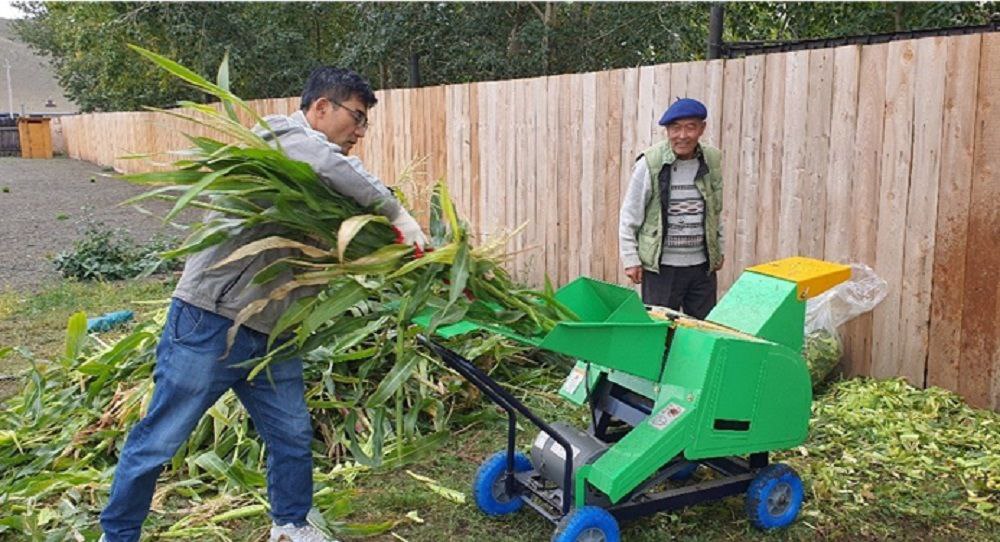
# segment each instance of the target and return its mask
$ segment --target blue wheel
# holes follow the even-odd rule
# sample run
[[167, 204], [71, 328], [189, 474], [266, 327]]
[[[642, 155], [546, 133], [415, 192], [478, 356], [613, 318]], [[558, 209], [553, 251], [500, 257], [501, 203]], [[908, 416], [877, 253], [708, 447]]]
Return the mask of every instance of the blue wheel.
[[760, 529], [765, 530], [784, 527], [792, 523], [799, 513], [803, 499], [803, 486], [800, 478], [791, 467], [779, 463], [770, 465], [760, 470], [747, 491], [746, 502], [747, 512], [751, 522]]
[[586, 506], [575, 511], [564, 517], [552, 539], [552, 542], [620, 542], [620, 532], [617, 522], [613, 516], [603, 508], [592, 506]]
[[689, 480], [694, 474], [698, 468], [700, 464], [692, 462], [688, 464], [683, 467], [678, 471], [669, 477], [670, 480], [680, 482]]
[[[478, 469], [473, 486], [473, 491], [478, 508], [485, 514], [491, 516], [499, 516], [513, 513], [519, 510], [525, 503], [519, 495], [507, 495], [506, 486], [507, 451], [500, 451], [483, 462]], [[528, 457], [520, 452], [515, 452], [514, 459], [514, 472], [522, 472], [530, 470], [532, 466]]]

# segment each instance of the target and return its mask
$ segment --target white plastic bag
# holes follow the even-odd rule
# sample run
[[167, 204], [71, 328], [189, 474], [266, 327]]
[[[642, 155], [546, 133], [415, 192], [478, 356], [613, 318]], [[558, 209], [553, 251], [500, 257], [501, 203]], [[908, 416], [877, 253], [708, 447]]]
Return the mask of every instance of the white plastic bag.
[[820, 329], [828, 331], [838, 337], [837, 329], [843, 324], [859, 315], [871, 310], [887, 296], [888, 288], [886, 281], [879, 277], [869, 266], [862, 264], [851, 264], [852, 273], [850, 279], [807, 301], [805, 321], [805, 335]]
[[850, 279], [807, 301], [805, 320], [805, 336], [803, 355], [809, 367], [814, 387], [825, 379], [839, 362], [843, 351], [842, 341], [838, 332], [839, 327], [855, 317], [871, 310], [887, 296], [888, 288], [886, 281], [877, 276], [871, 268], [863, 264], [851, 264], [852, 274]]

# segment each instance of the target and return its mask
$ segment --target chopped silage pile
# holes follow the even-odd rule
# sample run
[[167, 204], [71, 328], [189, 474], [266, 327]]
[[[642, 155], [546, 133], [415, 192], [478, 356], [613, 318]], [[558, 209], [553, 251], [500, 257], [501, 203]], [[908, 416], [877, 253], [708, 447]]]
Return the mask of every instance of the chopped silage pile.
[[783, 460], [793, 465], [809, 487], [807, 516], [853, 513], [867, 507], [877, 507], [891, 516], [904, 515], [927, 519], [956, 519], [963, 515], [1000, 524], [1000, 413], [970, 408], [956, 394], [940, 388], [916, 389], [901, 379], [879, 380], [858, 378], [834, 383], [814, 401], [809, 439], [805, 444], [786, 454]]

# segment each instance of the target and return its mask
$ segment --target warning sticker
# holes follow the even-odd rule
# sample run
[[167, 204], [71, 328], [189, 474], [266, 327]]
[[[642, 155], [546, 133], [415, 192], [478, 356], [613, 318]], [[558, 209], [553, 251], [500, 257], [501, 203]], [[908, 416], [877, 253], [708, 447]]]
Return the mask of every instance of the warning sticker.
[[669, 403], [669, 404], [652, 417], [649, 424], [656, 429], [661, 430], [665, 428], [676, 420], [679, 416], [685, 412], [685, 408], [675, 403]]
[[562, 387], [562, 391], [568, 394], [574, 394], [582, 383], [586, 376], [585, 371], [582, 367], [575, 367], [567, 377]]

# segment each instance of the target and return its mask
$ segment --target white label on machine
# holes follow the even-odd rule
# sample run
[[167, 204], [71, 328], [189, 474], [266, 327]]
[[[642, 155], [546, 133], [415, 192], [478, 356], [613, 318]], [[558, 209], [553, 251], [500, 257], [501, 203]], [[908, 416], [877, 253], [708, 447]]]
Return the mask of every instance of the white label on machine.
[[661, 430], [665, 428], [676, 420], [679, 416], [685, 412], [685, 408], [675, 403], [670, 403], [654, 416], [650, 421], [650, 425], [656, 429]]
[[562, 389], [565, 393], [574, 394], [587, 375], [582, 367], [575, 367], [573, 369], [564, 382]]

